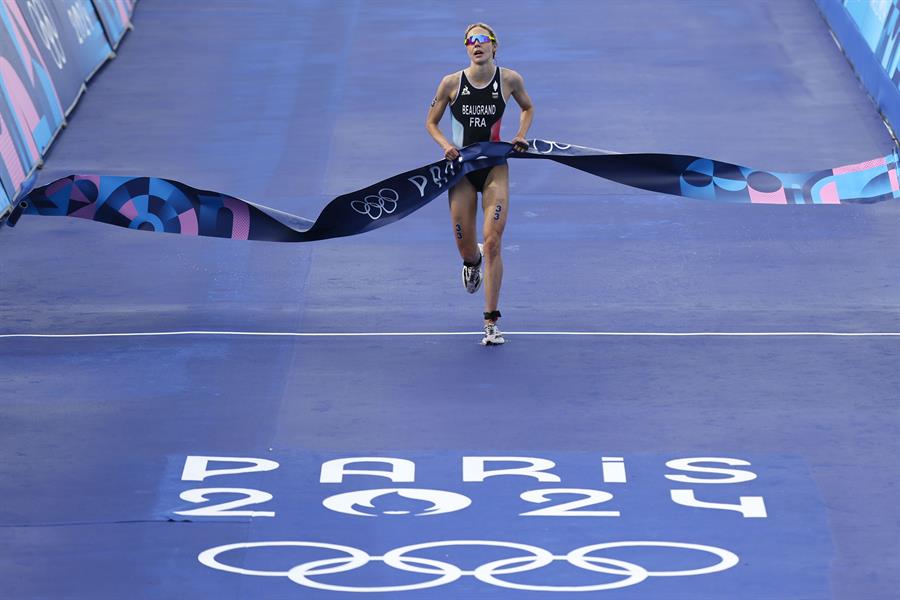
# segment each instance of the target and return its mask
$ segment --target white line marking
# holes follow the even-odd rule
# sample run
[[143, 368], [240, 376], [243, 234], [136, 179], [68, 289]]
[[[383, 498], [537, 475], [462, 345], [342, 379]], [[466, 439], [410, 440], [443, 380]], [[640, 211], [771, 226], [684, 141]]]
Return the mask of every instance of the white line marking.
[[[124, 332], [53, 334], [23, 333], [0, 334], [0, 338], [100, 338], [133, 337], [188, 336], [235, 336], [278, 337], [425, 337], [448, 336], [470, 336], [483, 335], [482, 331], [464, 332], [265, 332], [243, 331], [197, 331]], [[510, 331], [503, 334], [514, 336], [566, 336], [611, 337], [794, 337], [798, 336], [817, 337], [900, 337], [900, 332], [838, 332], [816, 331], [754, 332], [627, 332], [605, 331]]]

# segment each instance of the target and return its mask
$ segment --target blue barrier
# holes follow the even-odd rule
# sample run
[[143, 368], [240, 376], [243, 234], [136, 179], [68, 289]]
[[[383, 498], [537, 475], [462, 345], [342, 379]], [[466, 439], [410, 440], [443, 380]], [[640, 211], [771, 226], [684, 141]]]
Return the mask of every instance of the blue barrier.
[[42, 158], [65, 123], [66, 115], [72, 110], [85, 89], [85, 84], [102, 65], [114, 55], [105, 21], [101, 21], [101, 10], [116, 9], [106, 17], [119, 24], [122, 31], [117, 33], [116, 44], [130, 21], [134, 0], [72, 0], [0, 0], [0, 189], [0, 220], [10, 211], [10, 202], [28, 191], [35, 171], [42, 163]]
[[70, 111], [84, 90], [84, 84], [91, 76], [113, 53], [107, 41], [100, 21], [89, 0], [17, 0], [20, 10], [25, 17], [48, 71], [54, 87], [66, 114]]
[[5, 190], [1, 184], [0, 187], [0, 215], [1, 215], [9, 211], [11, 207], [10, 199], [7, 195]]
[[47, 64], [39, 47], [38, 37], [33, 35], [32, 26], [18, 4], [11, 0], [3, 0], [0, 5], [0, 123], [0, 179], [8, 197], [15, 198], [27, 178], [41, 162], [41, 158], [56, 133], [64, 124], [64, 108], [56, 89]]
[[130, 18], [133, 13], [134, 7], [136, 0], [93, 0], [94, 6], [99, 16], [107, 36], [108, 41], [112, 48], [116, 48], [127, 30], [131, 26], [130, 22]]
[[868, 93], [874, 100], [883, 116], [895, 132], [900, 124], [900, 37], [900, 0], [816, 0], [820, 10]]

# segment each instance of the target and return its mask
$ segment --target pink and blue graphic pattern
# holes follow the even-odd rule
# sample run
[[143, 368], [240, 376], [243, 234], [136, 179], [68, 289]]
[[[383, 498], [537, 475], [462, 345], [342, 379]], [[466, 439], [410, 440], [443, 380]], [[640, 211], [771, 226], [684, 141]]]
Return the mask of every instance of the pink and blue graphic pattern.
[[48, 148], [53, 136], [64, 122], [63, 107], [52, 81], [48, 67], [42, 56], [37, 42], [31, 32], [24, 14], [16, 2], [12, 0], [0, 0], [0, 90], [0, 179], [9, 196], [14, 196], [28, 176], [40, 163], [43, 152]]
[[114, 49], [118, 44], [131, 24], [131, 16], [133, 13], [136, 0], [93, 0], [94, 6], [100, 18], [110, 44]]
[[[84, 88], [84, 84], [111, 55], [111, 50], [92, 4], [86, 0], [39, 0], [0, 0], [0, 184], [6, 197], [14, 198], [29, 187], [28, 178], [40, 164], [54, 137], [65, 123], [65, 113], [73, 107]], [[116, 0], [122, 5], [123, 15], [128, 16], [133, 5], [130, 0]], [[6, 213], [5, 202], [0, 199], [0, 217]]]

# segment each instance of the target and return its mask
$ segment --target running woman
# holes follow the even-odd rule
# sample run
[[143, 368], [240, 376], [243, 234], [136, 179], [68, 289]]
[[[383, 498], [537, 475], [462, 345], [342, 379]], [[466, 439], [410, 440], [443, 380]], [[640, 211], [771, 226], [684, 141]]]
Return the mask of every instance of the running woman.
[[[426, 120], [426, 130], [441, 147], [447, 160], [458, 160], [459, 148], [476, 142], [500, 141], [501, 118], [510, 96], [515, 99], [521, 110], [518, 132], [511, 141], [516, 151], [524, 151], [529, 147], [525, 137], [533, 119], [534, 110], [520, 74], [510, 69], [498, 67], [495, 62], [498, 40], [492, 28], [483, 23], [475, 23], [465, 30], [465, 45], [470, 63], [466, 69], [445, 76], [440, 83]], [[507, 220], [509, 197], [509, 180], [508, 164], [470, 173], [448, 192], [453, 231], [459, 253], [463, 260], [462, 277], [465, 288], [470, 293], [476, 293], [484, 280], [485, 300], [483, 345], [498, 345], [506, 342], [496, 323], [501, 316], [498, 306], [503, 270], [501, 253], [502, 237]], [[439, 124], [448, 104], [452, 115], [452, 144], [441, 132]], [[478, 193], [482, 193], [483, 227], [483, 244], [478, 243], [476, 235]]]

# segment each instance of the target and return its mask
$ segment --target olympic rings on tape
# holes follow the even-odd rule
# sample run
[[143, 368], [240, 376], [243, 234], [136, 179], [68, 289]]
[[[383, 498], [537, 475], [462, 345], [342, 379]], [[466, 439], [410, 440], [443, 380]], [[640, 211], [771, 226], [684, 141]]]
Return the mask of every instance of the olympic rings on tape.
[[367, 195], [361, 200], [354, 200], [350, 203], [353, 210], [361, 214], [367, 214], [372, 220], [376, 220], [384, 214], [391, 214], [396, 210], [399, 200], [399, 194], [394, 190], [390, 188], [381, 188], [376, 195]]
[[[740, 558], [731, 551], [713, 546], [680, 542], [654, 541], [622, 541], [591, 544], [574, 549], [564, 555], [556, 555], [545, 549], [532, 545], [514, 542], [483, 540], [446, 540], [408, 545], [390, 550], [382, 556], [373, 556], [362, 550], [351, 546], [311, 541], [279, 541], [234, 543], [207, 549], [198, 555], [199, 562], [212, 569], [244, 575], [268, 577], [285, 577], [306, 588], [340, 592], [398, 592], [422, 590], [450, 584], [465, 576], [471, 576], [484, 583], [497, 587], [526, 591], [570, 592], [602, 591], [634, 586], [651, 577], [679, 577], [705, 575], [725, 571], [738, 564]], [[233, 566], [219, 560], [220, 555], [234, 550], [265, 547], [300, 547], [333, 550], [344, 555], [300, 563], [285, 571], [264, 571]], [[591, 555], [599, 551], [627, 547], [649, 547], [693, 550], [710, 554], [719, 559], [715, 564], [693, 569], [653, 571], [632, 562]], [[349, 586], [319, 581], [313, 578], [352, 571], [367, 565], [374, 560], [399, 571], [436, 576], [430, 580], [410, 584], [379, 586]], [[536, 570], [563, 561], [582, 570], [623, 577], [616, 581], [590, 585], [544, 585], [516, 583], [501, 577]], [[484, 563], [469, 571], [446, 561], [409, 555], [418, 551], [459, 546], [482, 546], [508, 548], [521, 551], [523, 555]]]

